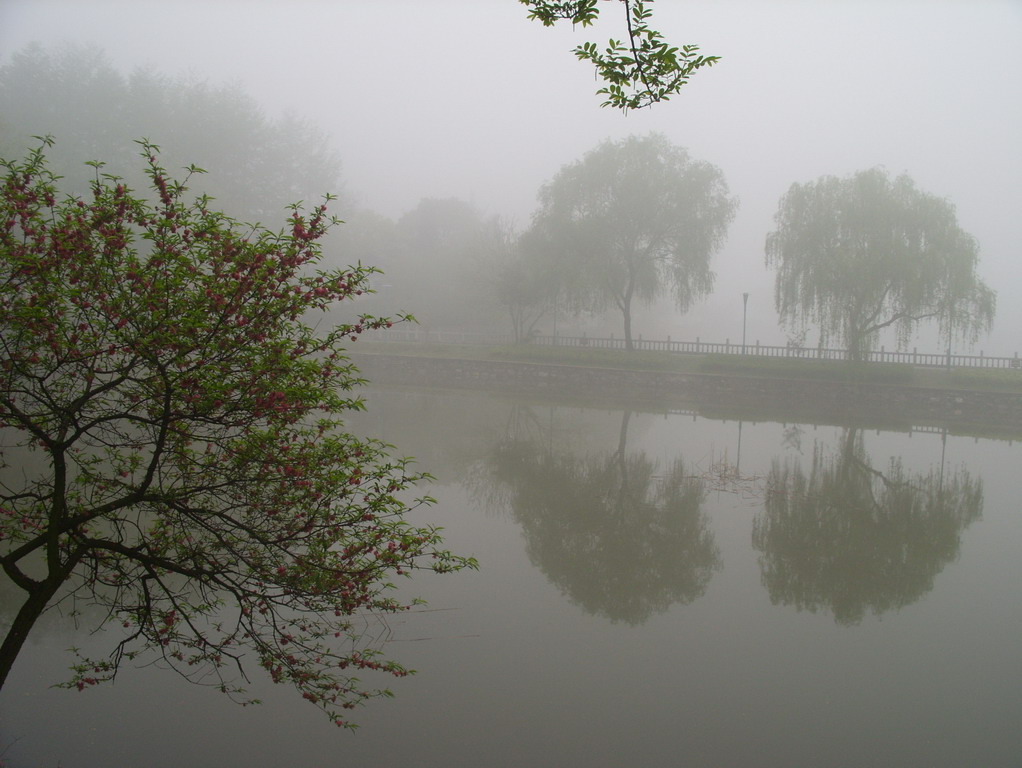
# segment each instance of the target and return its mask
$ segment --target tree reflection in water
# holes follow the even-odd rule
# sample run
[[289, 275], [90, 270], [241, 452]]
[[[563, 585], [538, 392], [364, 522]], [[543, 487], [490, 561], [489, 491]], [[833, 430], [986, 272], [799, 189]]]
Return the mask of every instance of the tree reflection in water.
[[817, 445], [807, 474], [796, 461], [774, 462], [769, 479], [764, 511], [755, 519], [752, 540], [758, 552], [762, 580], [774, 604], [794, 605], [799, 611], [831, 611], [837, 623], [850, 626], [861, 621], [868, 611], [876, 615], [914, 603], [932, 589], [936, 575], [958, 556], [961, 532], [981, 515], [983, 499], [982, 483], [963, 469], [944, 477], [943, 469], [924, 474], [908, 474], [896, 458], [883, 473], [872, 467], [864, 448], [861, 430], [847, 429], [836, 453], [828, 454]]
[[486, 460], [490, 482], [499, 485], [488, 492], [490, 501], [500, 500], [522, 527], [530, 560], [572, 601], [589, 613], [637, 626], [676, 603], [686, 604], [703, 595], [714, 572], [721, 568], [720, 553], [701, 507], [705, 494], [703, 479], [686, 475], [682, 461], [677, 460], [660, 475], [658, 463], [642, 452], [627, 452], [627, 434], [631, 411], [623, 412], [618, 446], [611, 452], [591, 452], [581, 455], [554, 451], [549, 441], [534, 432], [530, 437], [514, 433], [499, 443]]

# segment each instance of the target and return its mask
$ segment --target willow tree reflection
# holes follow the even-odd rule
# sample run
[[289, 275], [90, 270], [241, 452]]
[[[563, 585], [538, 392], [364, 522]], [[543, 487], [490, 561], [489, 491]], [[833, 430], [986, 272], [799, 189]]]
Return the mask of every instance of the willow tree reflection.
[[680, 459], [660, 473], [658, 463], [642, 452], [626, 452], [630, 411], [622, 414], [619, 444], [613, 452], [594, 452], [579, 456], [555, 451], [547, 440], [517, 436], [503, 440], [488, 457], [489, 479], [499, 487], [488, 491], [489, 500], [501, 499], [523, 529], [528, 556], [553, 584], [585, 611], [634, 626], [678, 603], [687, 604], [703, 594], [714, 572], [721, 567], [720, 554], [701, 508], [705, 493], [702, 479], [688, 476]]
[[936, 575], [959, 554], [961, 532], [982, 513], [982, 484], [963, 469], [947, 476], [936, 470], [924, 475], [907, 473], [897, 459], [883, 472], [872, 467], [865, 451], [860, 430], [845, 430], [837, 451], [829, 455], [817, 444], [808, 473], [796, 462], [773, 463], [764, 510], [753, 523], [753, 546], [759, 551], [762, 581], [774, 604], [794, 605], [798, 610], [831, 611], [837, 624], [850, 625], [860, 622], [868, 611], [876, 615], [911, 604], [931, 590]]

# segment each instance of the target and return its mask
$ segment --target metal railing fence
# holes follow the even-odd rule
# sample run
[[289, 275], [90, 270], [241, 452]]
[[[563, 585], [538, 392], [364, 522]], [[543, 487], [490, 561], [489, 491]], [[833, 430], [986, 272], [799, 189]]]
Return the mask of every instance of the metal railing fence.
[[[850, 360], [847, 350], [837, 348], [805, 347], [789, 344], [783, 346], [763, 345], [758, 342], [747, 344], [725, 342], [685, 341], [667, 339], [643, 339], [641, 335], [632, 342], [636, 350], [665, 352], [681, 354], [709, 354], [742, 355], [773, 358], [794, 358], [810, 360]], [[1017, 352], [1011, 357], [985, 355], [981, 350], [978, 355], [947, 352], [891, 351], [882, 348], [866, 353], [865, 362], [900, 363], [923, 367], [1014, 369], [1022, 369], [1022, 361]], [[513, 338], [508, 334], [391, 329], [366, 336], [375, 341], [483, 345], [501, 345], [513, 343]], [[626, 339], [612, 335], [608, 337], [535, 335], [527, 342], [534, 345], [599, 349], [626, 349]]]

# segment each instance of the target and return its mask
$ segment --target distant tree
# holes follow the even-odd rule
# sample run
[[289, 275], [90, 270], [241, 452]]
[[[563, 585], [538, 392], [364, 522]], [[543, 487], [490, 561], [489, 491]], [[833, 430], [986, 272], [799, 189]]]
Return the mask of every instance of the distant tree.
[[839, 625], [855, 625], [869, 612], [877, 615], [912, 604], [931, 590], [936, 576], [958, 556], [962, 531], [981, 516], [983, 501], [982, 484], [963, 469], [945, 478], [941, 472], [912, 475], [895, 459], [882, 472], [872, 466], [865, 451], [861, 430], [848, 429], [832, 456], [816, 446], [808, 473], [797, 463], [776, 463], [770, 472], [764, 510], [754, 521], [753, 546], [759, 551], [762, 580], [773, 603], [792, 605], [799, 610], [831, 612]]
[[558, 314], [558, 303], [561, 293], [561, 279], [552, 268], [549, 260], [534, 232], [530, 231], [517, 236], [508, 236], [495, 264], [496, 276], [492, 279], [496, 301], [507, 310], [511, 324], [514, 341], [518, 343], [530, 340], [540, 319]]
[[378, 292], [372, 301], [386, 312], [411, 311], [424, 328], [432, 330], [474, 330], [496, 326], [498, 319], [491, 288], [493, 265], [504, 245], [506, 234], [498, 218], [484, 216], [470, 204], [454, 198], [441, 199], [425, 198], [394, 222], [372, 214], [357, 214], [340, 235], [339, 242], [349, 257], [378, 267], [382, 273], [373, 283]]
[[[665, 101], [679, 92], [696, 70], [717, 63], [719, 56], [700, 56], [696, 45], [671, 46], [663, 38], [662, 34], [649, 26], [654, 0], [621, 0], [625, 21], [626, 41], [611, 39], [602, 52], [595, 43], [587, 42], [573, 50], [578, 59], [593, 62], [598, 79], [605, 84], [596, 93], [607, 98], [602, 105], [618, 108], [625, 112]], [[601, 14], [596, 0], [519, 0], [530, 9], [529, 17], [549, 26], [567, 19], [574, 25], [590, 26]]]
[[737, 209], [737, 200], [730, 197], [722, 172], [712, 164], [693, 160], [685, 149], [674, 146], [660, 134], [605, 142], [573, 164], [564, 167], [540, 192], [540, 208], [531, 225], [571, 262], [565, 290], [573, 298], [599, 311], [611, 305], [622, 313], [627, 349], [632, 349], [632, 310], [635, 300], [650, 303], [670, 290], [679, 310], [685, 312], [693, 301], [711, 292], [715, 275], [710, 268], [711, 257], [722, 245]]
[[[171, 168], [194, 164], [209, 171], [207, 190], [220, 210], [243, 221], [277, 221], [287, 205], [297, 200], [318, 200], [324, 190], [340, 190], [340, 161], [323, 133], [295, 117], [269, 119], [254, 100], [236, 86], [219, 86], [197, 79], [174, 79], [150, 69], [137, 69], [124, 77], [97, 47], [70, 45], [50, 50], [36, 44], [14, 53], [0, 71], [0, 157], [21, 157], [36, 141], [31, 137], [52, 134], [58, 140], [48, 154], [49, 167], [73, 183], [84, 160], [104, 160], [107, 170], [140, 187], [147, 182], [137, 165], [135, 139], [143, 136], [164, 147], [160, 160]], [[67, 191], [88, 195], [87, 184]]]
[[851, 359], [862, 360], [883, 329], [894, 328], [900, 345], [906, 343], [921, 321], [935, 320], [944, 338], [959, 337], [972, 342], [993, 323], [996, 295], [977, 277], [978, 247], [974, 238], [959, 227], [953, 205], [944, 199], [922, 192], [906, 174], [891, 180], [883, 169], [870, 169], [845, 178], [826, 176], [814, 182], [793, 185], [781, 200], [775, 219], [776, 229], [766, 239], [766, 263], [776, 268], [775, 303], [783, 324], [804, 329], [811, 322], [819, 325], [822, 343], [833, 336], [847, 345]]
[[402, 493], [419, 478], [381, 443], [348, 434], [340, 417], [363, 406], [352, 390], [361, 380], [342, 352], [343, 342], [391, 321], [364, 315], [349, 324], [317, 331], [319, 311], [362, 294], [372, 270], [360, 267], [321, 271], [319, 241], [333, 223], [322, 204], [306, 212], [297, 205], [282, 232], [236, 223], [212, 209], [206, 196], [194, 198], [158, 164], [155, 146], [144, 144], [151, 200], [97, 169], [90, 196], [62, 198], [40, 148], [23, 161], [4, 161], [0, 208], [0, 568], [23, 596], [0, 647], [0, 687], [42, 611], [68, 601], [101, 607], [114, 647], [108, 658], [80, 659], [68, 686], [80, 689], [112, 678], [124, 660], [153, 653], [182, 675], [238, 695], [249, 664], [261, 665], [275, 682], [289, 683], [343, 726], [350, 725], [341, 712], [380, 692], [363, 688], [354, 675], [369, 669], [404, 676], [406, 670], [360, 642], [356, 615], [366, 611], [391, 612], [408, 606], [389, 594], [390, 579], [421, 568], [450, 572], [474, 563], [442, 551], [436, 529], [409, 525]]

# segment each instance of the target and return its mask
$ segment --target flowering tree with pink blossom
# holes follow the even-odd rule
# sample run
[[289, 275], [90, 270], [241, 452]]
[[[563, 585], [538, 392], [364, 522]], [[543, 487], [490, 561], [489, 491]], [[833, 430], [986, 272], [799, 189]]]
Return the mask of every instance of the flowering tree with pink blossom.
[[410, 500], [406, 493], [423, 476], [388, 454], [389, 446], [345, 432], [342, 415], [363, 405], [354, 390], [361, 382], [342, 345], [393, 321], [364, 315], [324, 332], [316, 314], [364, 293], [373, 268], [320, 269], [320, 239], [336, 221], [323, 204], [307, 211], [296, 204], [281, 232], [240, 224], [211, 209], [208, 197], [192, 195], [185, 184], [202, 170], [192, 166], [183, 181], [174, 180], [159, 164], [157, 147], [140, 141], [151, 189], [145, 196], [96, 168], [91, 197], [62, 197], [44, 159], [49, 138], [23, 160], [4, 162], [0, 206], [0, 560], [4, 575], [23, 596], [0, 647], [1, 686], [39, 615], [50, 607], [100, 606], [112, 652], [98, 659], [77, 656], [66, 686], [81, 689], [113, 678], [127, 659], [154, 654], [188, 679], [213, 685], [243, 702], [248, 669], [261, 666], [275, 682], [290, 683], [341, 726], [351, 725], [344, 711], [386, 691], [364, 686], [356, 677], [364, 671], [404, 676], [409, 671], [360, 640], [359, 614], [404, 610], [411, 604], [395, 597], [392, 581], [422, 568], [444, 573], [476, 565], [443, 549], [437, 528], [412, 525], [408, 517], [429, 498]]

